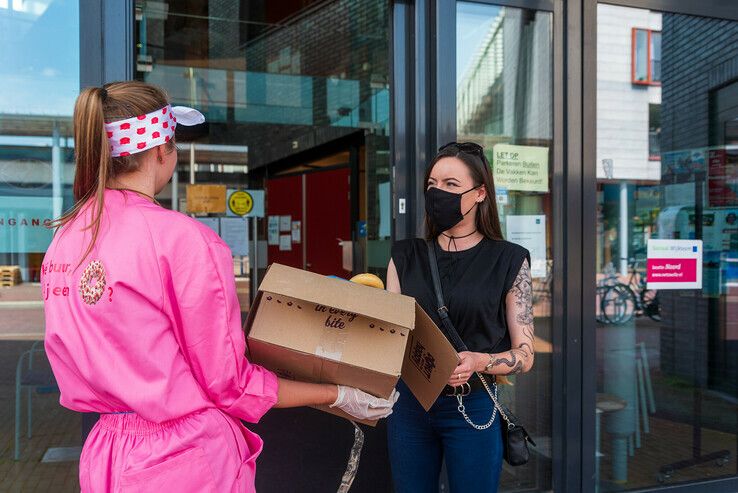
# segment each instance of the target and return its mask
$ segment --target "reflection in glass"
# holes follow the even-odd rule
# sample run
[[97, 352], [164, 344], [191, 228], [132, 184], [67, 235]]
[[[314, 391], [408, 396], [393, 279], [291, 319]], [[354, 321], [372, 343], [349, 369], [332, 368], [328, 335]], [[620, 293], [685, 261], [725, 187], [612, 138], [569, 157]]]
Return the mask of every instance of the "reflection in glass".
[[457, 82], [457, 141], [472, 141], [483, 145], [493, 169], [501, 223], [506, 239], [523, 245], [531, 251], [536, 338], [536, 364], [531, 372], [518, 377], [514, 387], [504, 389], [503, 397], [531, 431], [539, 445], [530, 463], [523, 467], [503, 470], [501, 492], [522, 489], [548, 490], [551, 486], [551, 339], [550, 335], [552, 259], [551, 250], [551, 200], [550, 187], [552, 144], [552, 14], [545, 12], [463, 2], [457, 2], [456, 78]]
[[[312, 0], [294, 3], [274, 2], [209, 2], [181, 3], [137, 2], [137, 78], [165, 87], [175, 103], [195, 106], [202, 110], [208, 122], [207, 132], [181, 139], [180, 171], [189, 171], [191, 159], [198, 180], [264, 189], [267, 177], [334, 166], [354, 167], [351, 173], [353, 213], [350, 235], [354, 241], [353, 255], [357, 269], [381, 273], [389, 262], [391, 210], [389, 159], [389, 4], [386, 0], [317, 2]], [[288, 260], [276, 249], [269, 248], [269, 260], [309, 268], [309, 251]], [[163, 204], [184, 200], [185, 189], [164, 190]], [[354, 139], [358, 148], [357, 162], [350, 163], [347, 141]], [[289, 212], [298, 220], [305, 214], [309, 203], [302, 210]], [[201, 161], [213, 167], [211, 174], [202, 174]], [[194, 140], [194, 152], [188, 152], [190, 139]], [[315, 231], [306, 224], [305, 231]]]
[[[738, 305], [732, 292], [738, 233], [738, 195], [734, 189], [736, 155], [733, 123], [738, 115], [738, 72], [722, 70], [725, 60], [738, 55], [738, 23], [602, 4], [598, 5], [597, 142], [598, 213], [597, 218], [597, 383], [596, 409], [597, 449], [597, 486], [600, 491], [621, 491], [735, 475], [738, 422], [738, 346], [732, 320]], [[649, 241], [653, 240], [702, 240], [702, 289], [654, 289], [648, 285]]]
[[[75, 99], [79, 91], [79, 4], [73, 0], [9, 0], [0, 2], [0, 145], [0, 358], [4, 364], [0, 373], [0, 433], [5, 439], [0, 491], [44, 489], [62, 491], [78, 491], [77, 462], [82, 441], [80, 415], [59, 406], [59, 397], [43, 347], [44, 327], [42, 288], [38, 283], [43, 256], [53, 236], [46, 224], [72, 205], [73, 158], [72, 115]], [[62, 463], [49, 463], [53, 457], [62, 458]]]

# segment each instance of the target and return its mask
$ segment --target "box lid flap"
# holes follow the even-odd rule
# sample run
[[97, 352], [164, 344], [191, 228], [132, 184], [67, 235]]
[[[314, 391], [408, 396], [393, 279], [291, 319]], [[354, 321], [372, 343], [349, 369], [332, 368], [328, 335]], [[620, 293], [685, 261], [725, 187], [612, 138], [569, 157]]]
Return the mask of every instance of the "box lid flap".
[[420, 306], [416, 304], [415, 308], [416, 318], [415, 329], [410, 333], [402, 368], [402, 378], [424, 409], [428, 411], [438, 397], [448, 381], [459, 360], [458, 354], [442, 332]]
[[258, 290], [287, 296], [331, 307], [336, 307], [378, 320], [387, 321], [411, 329], [415, 327], [415, 300], [410, 297], [389, 292], [379, 289], [328, 277], [275, 263], [269, 268]]

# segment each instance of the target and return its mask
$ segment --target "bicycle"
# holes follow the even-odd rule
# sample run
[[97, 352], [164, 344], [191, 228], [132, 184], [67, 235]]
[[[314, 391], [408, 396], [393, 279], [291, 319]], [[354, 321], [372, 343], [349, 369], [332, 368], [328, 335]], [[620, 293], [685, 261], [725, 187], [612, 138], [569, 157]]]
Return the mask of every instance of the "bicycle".
[[648, 289], [645, 276], [641, 275], [638, 268], [639, 262], [634, 258], [630, 258], [628, 264], [629, 277], [627, 283], [620, 282], [611, 264], [607, 267], [611, 270], [606, 278], [598, 285], [597, 292], [600, 298], [600, 315], [598, 319], [601, 323], [624, 324], [630, 321], [634, 316], [639, 317], [645, 315], [657, 322], [661, 322], [660, 304], [657, 291]]

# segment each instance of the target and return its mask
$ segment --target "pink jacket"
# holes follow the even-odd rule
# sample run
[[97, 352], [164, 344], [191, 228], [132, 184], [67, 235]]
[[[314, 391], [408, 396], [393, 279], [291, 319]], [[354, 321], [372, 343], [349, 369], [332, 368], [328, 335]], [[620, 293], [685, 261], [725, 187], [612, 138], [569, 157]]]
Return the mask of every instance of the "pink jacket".
[[[132, 192], [107, 190], [100, 232], [94, 250], [76, 267], [91, 238], [91, 231], [83, 229], [90, 217], [87, 210], [56, 234], [45, 256], [42, 268], [42, 290], [45, 303], [46, 331], [45, 347], [61, 391], [60, 404], [75, 411], [108, 413], [132, 410], [148, 421], [160, 423], [208, 408], [218, 408], [230, 415], [251, 422], [257, 422], [277, 401], [278, 380], [273, 373], [245, 359], [245, 341], [241, 326], [239, 302], [236, 296], [232, 258], [229, 248], [213, 231], [187, 216], [161, 207]], [[256, 435], [245, 430], [252, 454], [261, 449], [261, 442]], [[88, 277], [80, 286], [82, 275]]]

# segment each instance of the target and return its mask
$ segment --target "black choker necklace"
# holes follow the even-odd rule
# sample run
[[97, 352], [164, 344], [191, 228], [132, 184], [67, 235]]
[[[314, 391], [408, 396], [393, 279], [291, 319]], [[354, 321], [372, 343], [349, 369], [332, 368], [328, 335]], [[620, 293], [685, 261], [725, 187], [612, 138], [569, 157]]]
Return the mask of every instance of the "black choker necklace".
[[446, 233], [442, 233], [442, 235], [448, 238], [453, 239], [462, 239], [470, 236], [476, 233], [478, 231], [475, 229], [470, 233], [466, 235], [461, 236], [447, 235]]
[[456, 243], [456, 239], [462, 239], [471, 236], [477, 232], [476, 228], [475, 230], [474, 230], [470, 233], [466, 235], [461, 236], [457, 236], [449, 235], [445, 233], [441, 233], [441, 235], [446, 237], [450, 239], [449, 240], [447, 247], [447, 251], [451, 251], [451, 244], [453, 243], [454, 246], [456, 251], [458, 251], [458, 247]]

